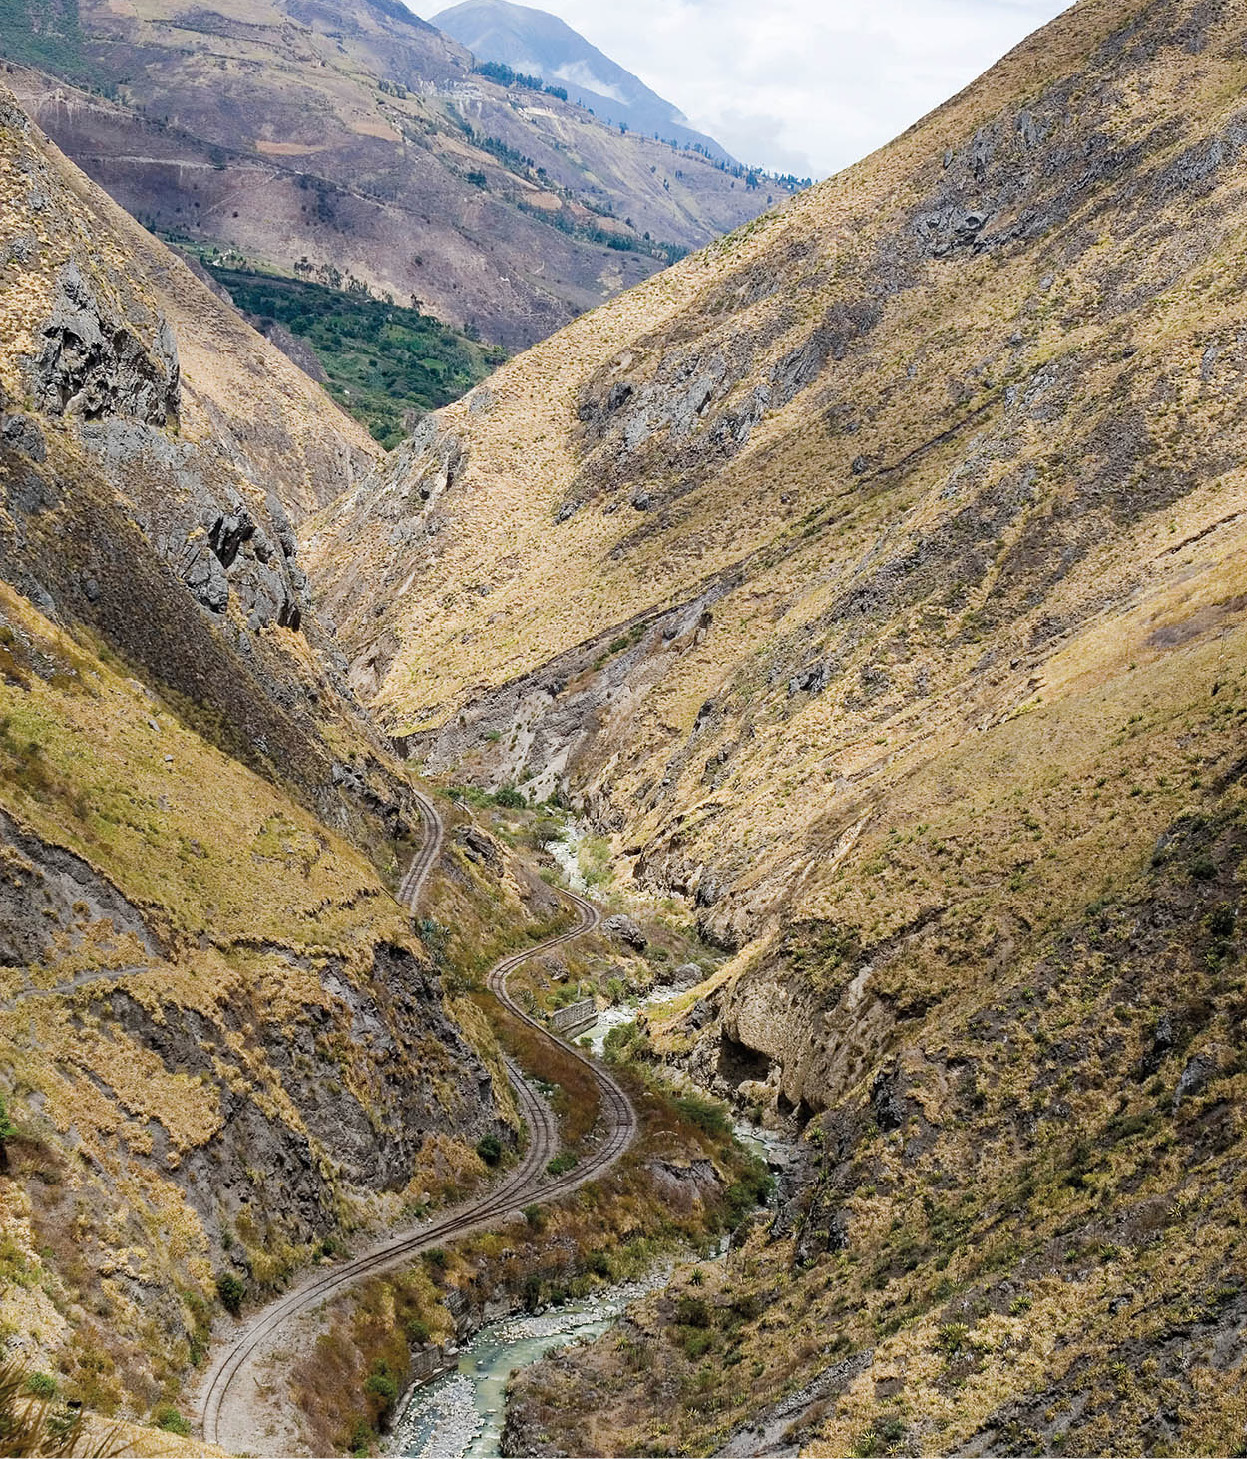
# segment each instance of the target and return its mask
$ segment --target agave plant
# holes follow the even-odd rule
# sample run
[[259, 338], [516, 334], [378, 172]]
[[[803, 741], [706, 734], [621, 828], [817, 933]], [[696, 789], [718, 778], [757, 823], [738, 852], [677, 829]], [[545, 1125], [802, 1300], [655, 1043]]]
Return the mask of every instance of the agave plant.
[[130, 1448], [120, 1437], [120, 1430], [115, 1426], [101, 1435], [87, 1429], [81, 1407], [58, 1403], [51, 1397], [31, 1391], [30, 1372], [24, 1364], [11, 1360], [0, 1363], [0, 1456], [13, 1456], [18, 1459], [30, 1456], [83, 1456], [87, 1459], [117, 1459]]

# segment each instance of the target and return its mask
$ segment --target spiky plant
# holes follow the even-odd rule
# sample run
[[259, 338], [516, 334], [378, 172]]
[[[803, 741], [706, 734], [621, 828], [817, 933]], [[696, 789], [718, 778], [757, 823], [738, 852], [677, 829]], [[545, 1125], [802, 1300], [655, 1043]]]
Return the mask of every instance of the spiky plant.
[[0, 1363], [0, 1455], [23, 1459], [27, 1456], [84, 1456], [88, 1459], [115, 1459], [129, 1451], [115, 1426], [101, 1435], [92, 1434], [85, 1426], [82, 1409], [56, 1403], [52, 1398], [31, 1392], [29, 1371], [23, 1364], [11, 1360]]

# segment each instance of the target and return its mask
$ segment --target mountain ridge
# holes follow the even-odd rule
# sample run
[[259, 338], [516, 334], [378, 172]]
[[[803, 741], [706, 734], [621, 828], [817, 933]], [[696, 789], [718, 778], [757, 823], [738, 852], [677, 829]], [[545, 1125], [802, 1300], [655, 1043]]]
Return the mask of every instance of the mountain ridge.
[[781, 189], [639, 136], [622, 136], [569, 103], [472, 74], [471, 54], [423, 21], [358, 0], [283, 0], [239, 11], [233, 0], [191, 15], [162, 0], [129, 0], [119, 9], [97, 0], [80, 0], [42, 64], [60, 66], [58, 78], [15, 64], [40, 60], [49, 0], [19, 0], [24, 20], [0, 37], [19, 99], [57, 142], [146, 225], [168, 236], [231, 250], [266, 267], [319, 281], [356, 279], [380, 297], [410, 300], [445, 322], [511, 348], [531, 342], [699, 243], [761, 210]]
[[434, 16], [430, 22], [459, 41], [482, 61], [500, 63], [566, 86], [572, 100], [588, 107], [604, 119], [685, 146], [695, 146], [717, 161], [733, 164], [737, 161], [715, 140], [691, 127], [683, 113], [606, 55], [558, 17], [544, 11], [505, 0], [464, 0]]

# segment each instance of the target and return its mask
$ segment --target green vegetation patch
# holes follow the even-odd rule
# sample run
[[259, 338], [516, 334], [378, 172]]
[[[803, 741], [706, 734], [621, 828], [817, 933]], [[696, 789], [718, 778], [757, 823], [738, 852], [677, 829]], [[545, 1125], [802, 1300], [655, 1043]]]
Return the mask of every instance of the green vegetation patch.
[[83, 40], [77, 0], [0, 0], [0, 55], [13, 62], [91, 84], [98, 79], [83, 54]]
[[413, 414], [440, 408], [461, 397], [506, 357], [500, 349], [478, 343], [417, 309], [375, 298], [361, 288], [336, 289], [322, 284], [250, 270], [227, 268], [205, 262], [210, 274], [226, 289], [237, 308], [259, 319], [262, 327], [277, 323], [310, 346], [328, 377], [326, 388], [336, 401], [363, 423], [377, 441], [389, 450], [398, 445], [411, 428]]

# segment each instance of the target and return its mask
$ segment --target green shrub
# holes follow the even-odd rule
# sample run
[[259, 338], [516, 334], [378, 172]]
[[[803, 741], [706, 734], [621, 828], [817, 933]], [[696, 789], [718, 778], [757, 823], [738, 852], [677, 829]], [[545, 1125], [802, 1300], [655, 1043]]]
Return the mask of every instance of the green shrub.
[[497, 1166], [501, 1159], [503, 1151], [501, 1143], [497, 1136], [491, 1132], [486, 1134], [478, 1143], [476, 1147], [477, 1154], [486, 1165], [492, 1167]]
[[697, 1328], [707, 1328], [710, 1324], [710, 1314], [707, 1302], [702, 1298], [689, 1295], [682, 1295], [677, 1299], [676, 1310], [676, 1320], [679, 1325]]
[[192, 1430], [190, 1422], [172, 1405], [164, 1404], [153, 1410], [152, 1421], [156, 1428], [185, 1437], [190, 1437]]
[[936, 1341], [936, 1348], [947, 1357], [952, 1357], [963, 1352], [966, 1348], [969, 1335], [969, 1328], [965, 1323], [953, 1322], [945, 1324], [940, 1328]]
[[717, 1102], [694, 1095], [680, 1095], [675, 1097], [674, 1103], [681, 1115], [706, 1133], [715, 1136], [724, 1136], [730, 1131], [730, 1122], [725, 1107]]
[[680, 1344], [686, 1356], [690, 1359], [695, 1359], [704, 1355], [714, 1345], [714, 1335], [709, 1331], [697, 1328], [687, 1328], [681, 1335]]
[[377, 1437], [376, 1431], [363, 1417], [357, 1417], [353, 1424], [347, 1444], [348, 1449], [351, 1454], [357, 1456], [364, 1456], [370, 1454]]
[[388, 1410], [397, 1400], [399, 1391], [397, 1382], [385, 1366], [381, 1364], [371, 1372], [365, 1384], [365, 1391], [369, 1396], [379, 1399], [383, 1406], [383, 1411]]
[[245, 1284], [234, 1272], [230, 1271], [219, 1275], [216, 1282], [216, 1290], [221, 1303], [230, 1314], [236, 1317], [239, 1315], [246, 1292]]
[[51, 1375], [41, 1371], [32, 1373], [26, 1380], [26, 1391], [40, 1399], [49, 1400], [55, 1397], [58, 1387], [56, 1379]]
[[572, 1151], [563, 1151], [547, 1164], [547, 1172], [552, 1176], [559, 1176], [574, 1169], [579, 1163], [578, 1157]]
[[430, 1340], [432, 1334], [427, 1323], [421, 1319], [415, 1317], [408, 1319], [405, 1330], [408, 1343], [413, 1347], [426, 1345]]
[[527, 809], [527, 800], [523, 793], [514, 787], [508, 785], [500, 788], [494, 795], [493, 799], [498, 806], [511, 809]]
[[1208, 916], [1208, 929], [1213, 936], [1219, 938], [1229, 938], [1234, 934], [1236, 923], [1236, 908], [1229, 904], [1221, 904]]

